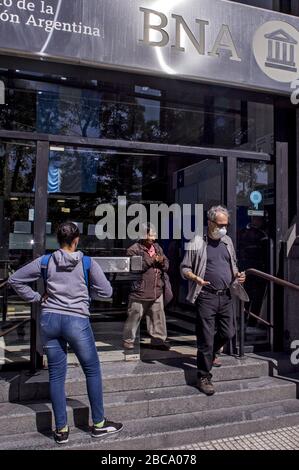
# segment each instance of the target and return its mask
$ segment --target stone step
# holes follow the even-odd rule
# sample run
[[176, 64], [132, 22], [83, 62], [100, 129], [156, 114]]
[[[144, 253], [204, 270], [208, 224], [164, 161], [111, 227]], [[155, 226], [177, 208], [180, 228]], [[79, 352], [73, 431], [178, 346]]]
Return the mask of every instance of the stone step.
[[[299, 417], [299, 401], [294, 399], [275, 402], [232, 407], [216, 410], [214, 409], [192, 413], [137, 419], [124, 422], [124, 430], [119, 434], [98, 439], [92, 439], [87, 429], [73, 429], [70, 435], [70, 442], [63, 447], [67, 449], [121, 450], [154, 449], [167, 449], [181, 445], [244, 434], [291, 426], [298, 423]], [[49, 433], [36, 433], [10, 434], [1, 436], [0, 449], [12, 450], [21, 449], [33, 450], [42, 449], [53, 449], [58, 448]]]
[[[179, 386], [196, 384], [196, 361], [194, 357], [178, 357], [170, 360], [166, 355], [157, 361], [141, 362], [124, 362], [106, 363], [102, 366], [104, 390], [106, 392], [117, 392]], [[25, 401], [31, 401], [49, 398], [48, 373], [45, 369], [33, 376], [24, 372], [20, 373], [0, 373], [0, 402]], [[247, 379], [268, 376], [268, 361], [260, 361], [254, 358], [246, 358], [241, 360], [230, 356], [222, 356], [223, 367], [213, 370], [213, 382]], [[66, 385], [67, 396], [78, 396], [86, 394], [85, 378], [80, 367], [73, 367], [68, 370]]]
[[[225, 382], [219, 382], [216, 387], [218, 392], [212, 397], [208, 397], [199, 392], [195, 387], [186, 385], [177, 387], [154, 388], [145, 390], [107, 393], [104, 396], [105, 412], [109, 419], [126, 421], [134, 419], [147, 418], [220, 409], [243, 405], [268, 403], [280, 400], [296, 398], [296, 385], [288, 381], [267, 377]], [[50, 430], [53, 425], [52, 421], [51, 406], [49, 401], [39, 401], [41, 402], [15, 403], [6, 403], [0, 404], [0, 436], [10, 433], [15, 433], [27, 431], [37, 431], [42, 432]], [[68, 420], [71, 426], [88, 426], [90, 419], [89, 414], [89, 403], [86, 395], [68, 398]]]
[[194, 325], [195, 325], [196, 317], [196, 310], [181, 309], [177, 308], [174, 308], [167, 311], [167, 318], [170, 316], [172, 319], [173, 317], [184, 320], [188, 323]]
[[248, 357], [252, 357], [259, 360], [264, 360], [269, 362], [270, 374], [275, 375], [280, 375], [284, 376], [284, 375], [288, 376], [293, 373], [296, 375], [297, 372], [299, 376], [299, 364], [292, 364], [291, 359], [291, 353], [279, 352], [261, 352], [253, 354], [247, 354]]
[[193, 336], [195, 332], [195, 328], [194, 324], [188, 322], [178, 318], [172, 316], [167, 319], [167, 325], [168, 335], [170, 338], [173, 331], [177, 332], [181, 332], [183, 334], [193, 334]]
[[[299, 372], [297, 371], [295, 372], [290, 372], [286, 374], [283, 375], [284, 378], [292, 380], [295, 384], [296, 382], [298, 393], [298, 398], [299, 396]], [[279, 377], [279, 375], [276, 376]]]
[[150, 389], [143, 391], [134, 391], [122, 393], [110, 393], [105, 395], [105, 411], [110, 420], [119, 420], [136, 419], [141, 418], [197, 412], [213, 409], [227, 408], [233, 406], [240, 406], [244, 404], [265, 403], [281, 400], [296, 398], [296, 384], [287, 381], [265, 377], [216, 383], [216, 394], [212, 397], [208, 397], [199, 392], [195, 386], [185, 386]]

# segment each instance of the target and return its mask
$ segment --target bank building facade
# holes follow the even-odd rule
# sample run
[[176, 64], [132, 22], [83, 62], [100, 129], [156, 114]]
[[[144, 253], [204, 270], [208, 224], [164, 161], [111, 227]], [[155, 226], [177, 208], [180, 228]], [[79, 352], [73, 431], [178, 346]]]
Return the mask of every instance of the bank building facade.
[[[58, 249], [55, 235], [58, 225], [67, 220], [77, 223], [81, 236], [79, 247], [85, 254], [99, 259], [114, 287], [113, 299], [92, 301], [91, 319], [97, 346], [103, 362], [137, 361], [150, 355], [142, 325], [139, 345], [129, 354], [122, 349], [122, 334], [128, 302], [128, 289], [138, 267], [128, 264], [126, 250], [133, 242], [125, 236], [100, 239], [97, 234], [99, 204], [109, 204], [117, 210], [119, 198], [125, 198], [127, 207], [141, 203], [146, 209], [153, 205], [203, 205], [205, 227], [207, 209], [214, 204], [226, 204], [231, 214], [229, 232], [236, 246], [240, 269], [252, 268], [297, 284], [299, 280], [297, 235], [299, 162], [298, 146], [299, 46], [299, 9], [296, 1], [271, 1], [187, 0], [168, 2], [156, 0], [84, 0], [73, 2], [66, 0], [0, 2], [0, 285], [0, 368], [4, 371], [42, 368], [44, 363], [38, 332], [38, 307], [26, 304], [4, 283], [7, 276], [34, 258]], [[245, 329], [245, 349], [250, 352], [288, 351], [299, 334], [296, 306], [296, 292], [272, 284], [262, 279], [250, 308], [253, 314]], [[172, 238], [173, 219], [167, 220], [170, 236], [159, 241], [170, 261], [169, 274], [175, 297], [167, 309], [168, 336], [176, 352], [194, 344], [194, 311], [186, 302], [186, 284], [178, 274], [186, 240]], [[70, 350], [70, 363], [76, 360]]]

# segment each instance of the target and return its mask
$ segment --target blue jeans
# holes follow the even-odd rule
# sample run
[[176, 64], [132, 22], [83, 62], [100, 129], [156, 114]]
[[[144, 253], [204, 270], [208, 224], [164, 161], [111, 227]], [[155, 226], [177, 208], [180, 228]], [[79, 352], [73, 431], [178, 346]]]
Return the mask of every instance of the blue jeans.
[[55, 313], [42, 313], [40, 320], [40, 326], [42, 343], [48, 359], [50, 390], [50, 394], [55, 418], [56, 428], [61, 429], [67, 425], [66, 397], [65, 392], [65, 383], [67, 368], [67, 342], [71, 346], [79, 361], [86, 377], [87, 390], [92, 412], [92, 419], [94, 424], [101, 422], [104, 418], [104, 413], [101, 372], [99, 360], [92, 329], [90, 323], [89, 318], [77, 317], [69, 315], [63, 315]]

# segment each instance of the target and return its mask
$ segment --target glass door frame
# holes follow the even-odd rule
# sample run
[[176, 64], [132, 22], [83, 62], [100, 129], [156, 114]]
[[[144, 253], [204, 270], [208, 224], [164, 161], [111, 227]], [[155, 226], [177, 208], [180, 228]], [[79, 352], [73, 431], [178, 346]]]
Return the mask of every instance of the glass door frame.
[[[237, 212], [237, 196], [236, 192], [237, 170], [237, 159], [256, 161], [274, 162], [272, 158], [268, 153], [225, 149], [220, 148], [192, 147], [177, 145], [138, 142], [118, 140], [81, 138], [11, 131], [0, 131], [0, 138], [8, 138], [14, 140], [27, 140], [36, 141], [37, 154], [36, 159], [36, 180], [35, 203], [34, 243], [33, 258], [39, 257], [45, 253], [46, 228], [48, 204], [48, 170], [50, 151], [50, 146], [61, 145], [113, 149], [133, 151], [154, 152], [165, 156], [178, 155], [206, 156], [210, 158], [223, 158], [225, 170], [225, 203], [231, 212], [231, 220], [230, 235], [235, 245], [237, 236], [236, 218]], [[30, 369], [34, 371], [42, 367], [42, 354], [41, 347], [37, 343], [38, 320], [39, 310], [38, 305], [32, 305], [30, 361]]]
[[[26, 148], [30, 147], [33, 149], [32, 154], [34, 157], [31, 162], [31, 167], [27, 174], [28, 177], [29, 171], [33, 178], [30, 189], [22, 190], [22, 186], [19, 188], [16, 182], [12, 187], [4, 188], [3, 201], [1, 213], [4, 217], [4, 226], [1, 235], [1, 242], [6, 261], [6, 265], [4, 279], [9, 275], [10, 269], [10, 254], [11, 250], [15, 250], [24, 249], [30, 251], [26, 260], [27, 262], [35, 258], [34, 245], [29, 248], [30, 240], [35, 238], [36, 223], [33, 224], [33, 231], [23, 232], [29, 235], [29, 241], [27, 238], [23, 247], [20, 246], [17, 239], [11, 241], [10, 236], [17, 235], [18, 231], [9, 229], [10, 219], [10, 211], [5, 207], [9, 200], [24, 201], [28, 201], [27, 209], [29, 208], [33, 209], [39, 206], [38, 196], [33, 185], [36, 181], [37, 167], [37, 156], [38, 150], [35, 135], [30, 139], [17, 136], [13, 136], [9, 133], [0, 136], [0, 142], [7, 145], [5, 158], [10, 162], [11, 154], [9, 148], [22, 147]], [[32, 359], [35, 355], [35, 347], [36, 341], [31, 341], [31, 338], [36, 338], [36, 332], [35, 328], [36, 322], [32, 321], [32, 307], [30, 311], [28, 318], [17, 319], [17, 325], [13, 325], [11, 329], [4, 330], [4, 334], [13, 334], [16, 328], [30, 321], [29, 328], [29, 361], [26, 356], [26, 360], [18, 362], [1, 363], [1, 370], [12, 370], [31, 367]], [[2, 301], [1, 321], [5, 324], [11, 320], [8, 316], [7, 306], [8, 298], [8, 292], [4, 286]], [[9, 180], [10, 169], [6, 175], [4, 172], [4, 186]], [[28, 220], [30, 224], [32, 219], [20, 219], [24, 221]], [[15, 262], [16, 256], [12, 256]], [[9, 163], [5, 164], [9, 167]], [[25, 260], [20, 263], [23, 264]]]

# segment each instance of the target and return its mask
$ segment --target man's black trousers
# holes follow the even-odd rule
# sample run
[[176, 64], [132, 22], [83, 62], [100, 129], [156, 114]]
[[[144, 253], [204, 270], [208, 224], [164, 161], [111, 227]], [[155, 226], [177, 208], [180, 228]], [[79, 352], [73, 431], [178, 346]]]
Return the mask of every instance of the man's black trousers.
[[202, 290], [196, 302], [197, 310], [196, 328], [197, 344], [197, 359], [198, 377], [212, 376], [210, 374], [215, 353], [231, 339], [235, 335], [233, 319], [233, 303], [229, 290], [223, 295], [219, 296], [213, 293]]

